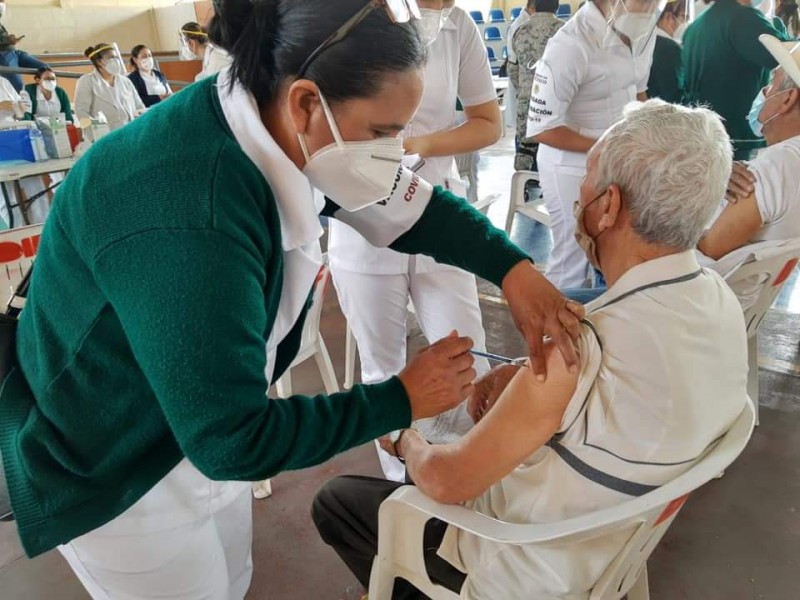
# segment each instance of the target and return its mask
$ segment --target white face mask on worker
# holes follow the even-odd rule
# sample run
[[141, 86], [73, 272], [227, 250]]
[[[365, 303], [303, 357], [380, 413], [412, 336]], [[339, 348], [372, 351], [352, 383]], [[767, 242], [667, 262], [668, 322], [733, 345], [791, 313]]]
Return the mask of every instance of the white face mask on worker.
[[324, 97], [320, 94], [321, 104], [334, 139], [333, 143], [310, 155], [304, 134], [297, 134], [306, 162], [303, 172], [314, 187], [322, 192], [342, 208], [352, 212], [386, 199], [391, 194], [404, 154], [403, 141], [399, 138], [384, 138], [362, 141], [344, 141]]
[[452, 12], [452, 7], [440, 10], [432, 9], [420, 9], [421, 18], [415, 22], [421, 41], [427, 46], [433, 44], [438, 37], [444, 25]]

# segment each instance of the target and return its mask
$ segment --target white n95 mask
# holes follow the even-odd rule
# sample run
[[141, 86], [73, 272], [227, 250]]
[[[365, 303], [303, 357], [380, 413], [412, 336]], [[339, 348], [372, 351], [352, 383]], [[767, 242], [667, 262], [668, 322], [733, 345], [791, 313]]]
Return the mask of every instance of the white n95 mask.
[[106, 61], [104, 65], [105, 70], [110, 74], [119, 76], [124, 75], [124, 69], [121, 62], [115, 58], [111, 58]]
[[421, 40], [427, 47], [435, 42], [438, 37], [441, 30], [452, 12], [452, 8], [442, 9], [443, 10], [429, 9], [420, 9], [421, 18], [414, 22]]
[[623, 34], [629, 38], [632, 43], [647, 36], [652, 32], [655, 21], [652, 14], [636, 13], [627, 13], [617, 17], [614, 23], [614, 27], [618, 32]]
[[303, 172], [313, 186], [322, 192], [345, 210], [352, 212], [376, 203], [388, 197], [391, 193], [405, 152], [401, 138], [384, 138], [373, 140], [352, 142], [343, 140], [326, 101], [320, 92], [321, 104], [334, 139], [333, 143], [310, 155], [307, 146], [304, 134], [297, 134], [306, 162]]

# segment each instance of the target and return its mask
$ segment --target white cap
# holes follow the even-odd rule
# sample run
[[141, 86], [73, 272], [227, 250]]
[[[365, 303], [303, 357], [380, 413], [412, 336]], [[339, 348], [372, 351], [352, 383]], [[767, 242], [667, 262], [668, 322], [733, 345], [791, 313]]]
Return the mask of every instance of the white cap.
[[800, 87], [800, 43], [796, 42], [784, 42], [771, 35], [765, 34], [760, 34], [759, 40], [773, 56], [779, 65], [798, 87]]

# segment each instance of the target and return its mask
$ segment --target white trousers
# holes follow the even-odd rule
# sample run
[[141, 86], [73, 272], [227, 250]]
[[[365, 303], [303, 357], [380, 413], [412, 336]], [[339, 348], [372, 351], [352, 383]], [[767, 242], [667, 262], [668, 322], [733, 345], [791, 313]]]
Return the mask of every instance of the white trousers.
[[547, 264], [545, 275], [555, 287], [561, 289], [587, 287], [591, 285], [590, 266], [584, 253], [575, 240], [575, 221], [573, 213], [574, 202], [579, 199], [581, 181], [585, 171], [576, 167], [563, 167], [550, 164], [540, 150], [537, 157], [544, 202], [551, 219], [551, 230], [553, 238], [553, 249]]
[[[419, 273], [414, 270], [415, 261], [412, 256], [409, 273], [392, 275], [358, 273], [333, 266], [331, 270], [340, 303], [357, 343], [364, 383], [381, 382], [400, 372], [406, 366], [408, 302], [412, 301], [416, 318], [425, 337], [432, 343], [446, 336], [453, 330], [472, 339], [476, 350], [485, 350], [485, 333], [483, 329], [475, 279], [473, 275], [454, 268]], [[466, 410], [466, 402], [458, 407], [434, 418], [418, 421], [417, 426], [430, 442], [446, 443], [462, 436], [473, 424]], [[379, 448], [379, 456], [386, 478], [396, 481], [404, 481], [405, 469], [400, 462]], [[489, 371], [489, 361], [475, 358], [475, 368], [479, 376]]]
[[252, 574], [251, 544], [252, 540], [252, 496], [248, 485], [230, 504], [205, 518], [170, 529], [141, 534], [122, 535], [105, 531], [105, 525], [58, 548], [93, 600], [179, 600], [242, 600], [249, 588]]

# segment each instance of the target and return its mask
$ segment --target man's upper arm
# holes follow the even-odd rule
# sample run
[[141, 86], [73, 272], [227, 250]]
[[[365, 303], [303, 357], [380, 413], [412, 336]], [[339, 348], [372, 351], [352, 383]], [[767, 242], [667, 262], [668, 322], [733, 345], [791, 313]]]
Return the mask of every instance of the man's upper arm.
[[529, 368], [521, 369], [505, 389], [494, 406], [484, 418], [460, 440], [452, 445], [453, 461], [463, 473], [464, 488], [460, 492], [464, 500], [476, 497], [508, 474], [535, 451], [542, 446], [557, 432], [567, 408], [577, 386], [578, 374], [569, 372], [561, 354], [552, 342], [545, 346], [548, 378], [543, 383], [536, 380]]
[[728, 204], [709, 230], [699, 242], [698, 247], [703, 254], [717, 260], [734, 250], [747, 244], [763, 225], [755, 195], [751, 194], [747, 198], [740, 200], [735, 204]]

